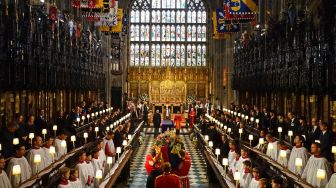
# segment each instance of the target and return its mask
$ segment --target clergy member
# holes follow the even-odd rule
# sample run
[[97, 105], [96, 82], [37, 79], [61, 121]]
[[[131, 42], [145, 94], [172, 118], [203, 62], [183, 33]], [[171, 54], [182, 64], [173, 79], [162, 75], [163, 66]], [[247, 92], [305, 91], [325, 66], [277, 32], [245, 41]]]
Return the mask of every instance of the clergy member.
[[[33, 148], [28, 151], [27, 156], [27, 160], [30, 166], [31, 166], [33, 176], [35, 174], [36, 174], [42, 170], [47, 166], [45, 165], [46, 159], [45, 152], [41, 147], [43, 142], [42, 141], [42, 137], [38, 135], [32, 139], [33, 147]], [[34, 161], [34, 159], [36, 155], [40, 155], [41, 158], [41, 162], [36, 164]]]
[[70, 169], [67, 167], [62, 167], [59, 171], [60, 177], [61, 175], [59, 183], [57, 188], [70, 188], [72, 187], [68, 179], [69, 179], [70, 173]]
[[[325, 187], [331, 175], [331, 170], [328, 162], [326, 158], [322, 157], [320, 148], [320, 144], [316, 142], [313, 142], [311, 146], [311, 151], [312, 155], [309, 159], [305, 168], [302, 174], [302, 178], [304, 179], [314, 187], [318, 186]], [[325, 170], [326, 174], [326, 178], [319, 180], [317, 178], [317, 173], [318, 169], [320, 169]]]
[[[25, 156], [26, 150], [24, 145], [20, 143], [21, 144], [19, 144], [15, 146], [15, 156], [12, 158], [10, 160], [7, 166], [7, 171], [6, 171], [10, 181], [13, 187], [17, 187], [17, 186], [19, 182], [23, 182], [30, 178], [32, 174], [32, 171], [27, 160], [24, 156]], [[20, 179], [19, 179], [12, 174], [13, 166], [15, 166], [16, 165], [20, 165], [21, 172], [20, 177]]]
[[331, 188], [335, 187], [336, 183], [336, 162], [334, 162], [333, 166], [333, 170], [334, 172], [329, 181], [326, 187], [327, 188]]
[[[303, 146], [303, 142], [304, 138], [301, 136], [297, 135], [296, 137], [295, 135], [294, 142], [295, 146], [293, 147], [289, 158], [288, 165], [288, 169], [292, 172], [298, 175], [301, 175], [307, 163], [308, 159], [308, 153], [306, 148], [304, 147]], [[296, 167], [295, 162], [296, 158], [301, 158], [302, 160], [302, 167]]]
[[6, 173], [4, 170], [5, 164], [5, 160], [3, 156], [3, 155], [0, 154], [0, 187], [3, 188], [12, 188], [12, 186]]
[[[278, 144], [279, 149], [279, 153], [277, 161], [278, 163], [286, 167], [288, 166], [288, 163], [291, 151], [283, 141], [279, 141]], [[283, 156], [282, 157], [281, 152], [285, 152], [285, 156]]]
[[266, 153], [267, 157], [268, 156], [272, 159], [276, 161], [278, 156], [278, 141], [276, 141], [272, 134], [271, 135], [270, 133], [266, 135], [266, 139], [268, 143]]
[[55, 145], [56, 154], [55, 158], [56, 160], [59, 159], [67, 153], [67, 147], [62, 147], [62, 144], [61, 146], [62, 141], [66, 141], [66, 140], [68, 136], [67, 132], [63, 131], [62, 131], [60, 135], [56, 138], [54, 143]]
[[158, 188], [181, 188], [180, 180], [178, 176], [174, 174], [171, 174], [171, 166], [169, 162], [166, 162], [165, 164], [164, 162], [162, 166], [163, 174], [157, 177], [156, 178], [155, 183], [155, 187]]

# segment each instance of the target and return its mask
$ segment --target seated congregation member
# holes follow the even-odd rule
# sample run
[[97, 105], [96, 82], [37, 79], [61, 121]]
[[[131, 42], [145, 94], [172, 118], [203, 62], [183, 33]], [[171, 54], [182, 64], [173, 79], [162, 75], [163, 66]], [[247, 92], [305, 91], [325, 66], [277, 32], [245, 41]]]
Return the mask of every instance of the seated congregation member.
[[163, 163], [162, 166], [163, 174], [157, 177], [156, 176], [155, 183], [155, 188], [181, 188], [180, 180], [178, 176], [174, 174], [171, 173], [171, 166], [169, 162], [165, 162], [167, 163]]
[[0, 154], [0, 187], [3, 188], [12, 188], [12, 186], [8, 177], [5, 171], [4, 172], [5, 165], [5, 161], [4, 157]]
[[258, 167], [254, 167], [253, 170], [253, 177], [250, 183], [249, 188], [259, 188], [260, 175], [260, 171]]
[[[19, 144], [15, 146], [15, 156], [12, 158], [10, 160], [7, 166], [7, 172], [6, 170], [9, 179], [13, 187], [16, 187], [18, 183], [19, 182], [23, 182], [30, 178], [32, 174], [32, 171], [30, 166], [26, 158], [24, 157], [26, 152], [25, 146], [23, 144]], [[12, 174], [13, 166], [15, 166], [16, 165], [20, 165], [21, 171], [20, 179], [19, 179]]]
[[[279, 153], [277, 161], [278, 163], [286, 167], [288, 166], [288, 163], [291, 151], [285, 144], [283, 141], [279, 141], [278, 144], [279, 149]], [[281, 156], [281, 152], [285, 152], [285, 157]]]
[[272, 181], [271, 182], [272, 188], [282, 188], [282, 184], [283, 180], [280, 176], [274, 176], [273, 178], [272, 176]]
[[[12, 156], [13, 154], [14, 148], [13, 143], [13, 139], [17, 137], [17, 131], [18, 127], [14, 122], [10, 122], [7, 126], [1, 128], [0, 135], [0, 143], [1, 143], [3, 147], [2, 146], [2, 151], [1, 151], [5, 158], [8, 158]], [[4, 147], [5, 146], [7, 147]]]
[[79, 173], [78, 172], [78, 168], [74, 168], [70, 170], [70, 176], [69, 180], [72, 188], [80, 188], [84, 187], [82, 185], [82, 183], [78, 177]]
[[105, 152], [104, 152], [107, 158], [108, 157], [112, 157], [112, 163], [116, 162], [115, 161], [116, 151], [115, 145], [113, 140], [114, 138], [114, 133], [113, 131], [109, 131], [104, 139], [104, 144], [103, 144], [104, 146], [103, 147]]
[[44, 157], [46, 158], [42, 159], [45, 161], [45, 167], [46, 167], [52, 164], [53, 163], [53, 159], [54, 155], [53, 158], [50, 153], [50, 147], [53, 146], [54, 139], [52, 137], [48, 136], [47, 135], [46, 140], [43, 147], [42, 148], [44, 152]]
[[232, 172], [232, 168], [233, 168], [236, 156], [236, 151], [238, 150], [237, 145], [237, 143], [233, 140], [232, 139], [229, 143], [230, 150], [228, 156], [228, 164], [229, 162], [228, 167], [229, 165], [228, 170]]
[[245, 160], [247, 161], [243, 161], [242, 166], [243, 164], [243, 174], [242, 172], [241, 177], [239, 181], [240, 188], [248, 188], [252, 179], [251, 168], [252, 168], [252, 164], [250, 160]]
[[[303, 142], [304, 138], [301, 136], [297, 135], [294, 139], [294, 145], [295, 145], [292, 149], [289, 159], [288, 164], [288, 169], [292, 172], [298, 175], [301, 175], [307, 163], [308, 159], [308, 154], [307, 149], [303, 146]], [[302, 160], [302, 167], [299, 169], [295, 166], [295, 162], [296, 158], [301, 158]]]
[[336, 162], [334, 162], [333, 166], [333, 170], [334, 172], [329, 181], [326, 187], [327, 188], [331, 188], [335, 187], [336, 183]]
[[70, 182], [69, 181], [70, 173], [70, 169], [67, 167], [62, 167], [59, 171], [60, 177], [61, 175], [59, 183], [57, 188], [70, 188], [72, 187]]
[[[43, 143], [41, 136], [36, 135], [32, 140], [33, 145], [32, 149], [29, 150], [27, 154], [27, 160], [32, 170], [32, 174], [36, 174], [42, 170], [46, 167], [46, 163], [45, 165], [46, 160], [45, 160], [47, 156], [44, 155], [46, 155], [44, 150], [41, 147]], [[35, 155], [40, 155], [41, 159], [41, 162], [38, 164], [34, 163], [34, 159]]]
[[278, 154], [278, 141], [276, 141], [272, 134], [267, 134], [266, 137], [267, 142], [268, 142], [267, 146], [266, 155], [270, 157], [271, 159], [276, 160], [277, 160]]
[[87, 156], [85, 151], [80, 151], [79, 154], [79, 160], [76, 168], [78, 169], [79, 178], [81, 182], [82, 186], [87, 188], [90, 187], [94, 187], [94, 180], [95, 176], [94, 175], [95, 173], [91, 171], [92, 169], [92, 164], [88, 164], [86, 160]]
[[59, 159], [67, 153], [67, 147], [62, 147], [61, 143], [63, 142], [61, 141], [66, 141], [66, 140], [68, 137], [68, 133], [66, 131], [62, 131], [58, 137], [54, 139], [56, 140], [54, 142], [56, 153], [55, 160], [58, 160]]
[[321, 169], [326, 171], [326, 178], [320, 181], [320, 185], [318, 186], [326, 186], [331, 174], [331, 170], [328, 162], [326, 158], [325, 158], [321, 155], [320, 144], [315, 142], [311, 144], [311, 151], [312, 155], [309, 159], [305, 168], [302, 174], [302, 178], [305, 179], [306, 179], [307, 182], [314, 186], [317, 186], [318, 184], [316, 176], [318, 169]]
[[191, 161], [190, 157], [184, 150], [180, 150], [180, 153], [179, 151], [182, 160], [181, 160], [177, 170], [177, 175], [179, 176], [181, 184], [181, 188], [189, 188], [190, 186], [189, 178], [188, 176], [191, 165]]

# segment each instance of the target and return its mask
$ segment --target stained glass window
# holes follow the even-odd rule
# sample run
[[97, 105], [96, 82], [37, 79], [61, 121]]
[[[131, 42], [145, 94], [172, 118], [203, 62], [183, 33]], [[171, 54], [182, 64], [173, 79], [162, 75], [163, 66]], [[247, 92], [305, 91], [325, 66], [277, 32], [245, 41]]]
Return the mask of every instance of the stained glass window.
[[171, 66], [181, 67], [188, 66], [206, 66], [206, 51], [207, 31], [206, 27], [207, 19], [207, 14], [205, 6], [202, 0], [135, 0], [132, 5], [130, 13], [130, 20], [129, 37], [130, 41], [129, 52], [129, 66], [154, 66], [158, 67]]

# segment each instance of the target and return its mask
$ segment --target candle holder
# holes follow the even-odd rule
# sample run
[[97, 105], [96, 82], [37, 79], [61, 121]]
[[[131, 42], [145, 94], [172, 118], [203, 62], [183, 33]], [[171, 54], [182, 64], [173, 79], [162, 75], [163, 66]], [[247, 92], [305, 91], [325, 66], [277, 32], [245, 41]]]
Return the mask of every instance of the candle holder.
[[91, 122], [90, 121], [90, 114], [87, 114], [86, 119], [87, 117], [87, 123]]
[[278, 127], [279, 139], [281, 140], [282, 127]]
[[226, 178], [226, 171], [228, 164], [228, 158], [223, 158], [222, 161], [222, 163], [224, 167], [225, 176]]
[[81, 118], [83, 122], [84, 125], [85, 122], [85, 116], [82, 116]]
[[316, 176], [317, 180], [317, 186], [320, 187], [321, 185], [321, 181], [326, 178], [326, 171], [322, 169], [318, 169], [317, 172]]
[[79, 128], [80, 119], [81, 118], [77, 117], [76, 120], [78, 126]]
[[288, 133], [290, 144], [292, 142], [291, 139], [291, 138], [293, 135], [293, 131], [291, 130], [289, 130]]
[[211, 141], [209, 141], [209, 146], [212, 150], [213, 144], [213, 142]]
[[13, 145], [18, 145], [19, 143], [19, 139], [18, 138], [14, 138], [13, 141]]
[[218, 161], [218, 157], [220, 154], [220, 150], [221, 149], [217, 148], [215, 149], [215, 153], [217, 157], [217, 161]]
[[286, 167], [285, 163], [285, 159], [287, 156], [287, 154], [285, 150], [280, 150], [280, 156], [282, 159], [282, 164], [280, 164]]
[[336, 146], [332, 146], [332, 152], [334, 155], [334, 159], [336, 162]]
[[19, 186], [21, 182], [21, 176], [20, 178], [21, 173], [21, 169], [20, 165], [14, 165], [12, 169], [12, 174], [15, 178], [15, 187], [19, 187]]
[[117, 152], [118, 158], [118, 162], [119, 160], [119, 156], [121, 152], [121, 147], [117, 147], [116, 154]]
[[109, 167], [109, 171], [111, 168], [111, 166], [113, 162], [113, 158], [110, 156], [108, 156], [107, 159], [107, 163]]
[[85, 132], [84, 131], [83, 136], [85, 140], [85, 143], [87, 143], [88, 134], [89, 133]]
[[249, 136], [250, 147], [252, 147], [252, 145], [253, 135], [251, 133]]
[[303, 165], [303, 163], [302, 158], [296, 158], [295, 161], [295, 165], [297, 169], [298, 174], [296, 175], [300, 176], [301, 174], [301, 169]]
[[98, 136], [99, 127], [95, 127], [95, 132], [97, 138]]
[[73, 134], [71, 137], [71, 141], [73, 142], [73, 147], [75, 150], [75, 144], [76, 138]]
[[56, 132], [58, 128], [57, 125], [53, 125], [54, 137], [56, 137]]
[[29, 133], [29, 137], [31, 146], [33, 145], [32, 140], [34, 137], [35, 136], [34, 133]]
[[38, 175], [38, 169], [39, 165], [41, 162], [41, 155], [40, 154], [36, 154], [35, 156], [34, 154], [34, 162], [36, 166], [36, 175]]
[[102, 170], [97, 170], [96, 172], [96, 176], [95, 176], [97, 180], [97, 185], [99, 188], [100, 180], [102, 179], [103, 173], [102, 175]]
[[45, 140], [45, 136], [47, 133], [47, 129], [42, 129], [43, 139], [44, 142]]
[[242, 136], [243, 130], [244, 129], [240, 128], [239, 129], [240, 141], [242, 138]]

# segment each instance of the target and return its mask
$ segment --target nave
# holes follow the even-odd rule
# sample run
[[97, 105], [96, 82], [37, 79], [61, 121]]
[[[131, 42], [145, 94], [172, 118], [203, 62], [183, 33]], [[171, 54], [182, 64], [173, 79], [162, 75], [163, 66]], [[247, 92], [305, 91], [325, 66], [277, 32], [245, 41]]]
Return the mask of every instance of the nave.
[[[145, 168], [144, 168], [146, 160], [146, 156], [149, 152], [151, 147], [153, 146], [154, 138], [153, 132], [153, 128], [144, 128], [144, 142], [140, 146], [136, 152], [133, 159], [131, 160], [131, 164], [130, 177], [127, 184], [127, 187], [132, 188], [141, 188], [146, 186], [146, 182], [147, 176]], [[206, 173], [206, 163], [202, 156], [200, 150], [194, 146], [191, 140], [189, 133], [189, 129], [184, 128], [181, 130], [182, 134], [181, 136], [183, 141], [186, 145], [186, 150], [191, 156], [191, 165], [189, 173], [190, 185], [191, 188], [204, 188], [208, 187], [208, 181]]]

